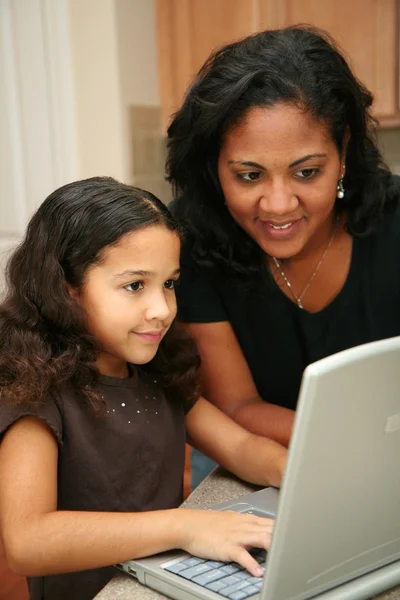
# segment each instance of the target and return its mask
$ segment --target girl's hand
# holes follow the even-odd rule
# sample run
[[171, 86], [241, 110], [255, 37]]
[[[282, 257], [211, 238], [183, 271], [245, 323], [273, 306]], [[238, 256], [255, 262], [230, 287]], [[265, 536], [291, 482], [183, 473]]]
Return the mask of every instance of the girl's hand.
[[193, 510], [179, 508], [182, 512], [182, 541], [179, 545], [186, 551], [198, 557], [229, 562], [233, 561], [244, 567], [254, 576], [261, 576], [264, 572], [255, 559], [249, 554], [248, 549], [255, 548], [269, 549], [274, 521], [273, 519], [260, 517], [250, 514], [244, 514], [232, 511]]

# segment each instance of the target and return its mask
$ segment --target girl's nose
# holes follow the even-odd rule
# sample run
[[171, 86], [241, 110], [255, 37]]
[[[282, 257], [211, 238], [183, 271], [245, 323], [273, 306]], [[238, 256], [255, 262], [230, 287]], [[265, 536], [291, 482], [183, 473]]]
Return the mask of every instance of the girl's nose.
[[162, 321], [168, 319], [171, 315], [171, 308], [169, 303], [164, 293], [160, 293], [152, 296], [150, 305], [147, 309], [146, 314], [146, 319], [151, 320], [156, 319]]

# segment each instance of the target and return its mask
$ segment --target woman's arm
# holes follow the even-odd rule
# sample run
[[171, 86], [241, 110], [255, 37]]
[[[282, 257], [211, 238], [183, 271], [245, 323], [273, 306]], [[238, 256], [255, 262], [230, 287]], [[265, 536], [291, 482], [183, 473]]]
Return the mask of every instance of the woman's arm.
[[186, 425], [189, 443], [241, 478], [249, 482], [265, 486], [270, 485], [280, 487], [286, 461], [287, 451], [283, 446], [270, 439], [252, 434], [228, 417], [224, 413], [201, 397], [186, 416]]
[[272, 520], [225, 511], [209, 511], [178, 509], [138, 513], [120, 513], [76, 511], [57, 511], [57, 475], [58, 447], [53, 435], [44, 423], [34, 418], [22, 418], [7, 430], [0, 447], [0, 534], [8, 563], [15, 572], [28, 576], [36, 576], [92, 569], [175, 548], [180, 548], [203, 557], [219, 560], [236, 560], [254, 575], [261, 575], [259, 565], [247, 551], [250, 546], [265, 548], [269, 545], [272, 528]]
[[215, 323], [181, 323], [187, 332], [193, 337], [198, 345], [201, 356], [202, 364], [201, 370], [203, 395], [210, 401], [238, 423], [253, 433], [273, 439], [288, 447], [291, 435], [295, 412], [289, 409], [272, 404], [263, 400], [259, 395], [249, 368], [234, 332], [229, 322], [217, 322]]

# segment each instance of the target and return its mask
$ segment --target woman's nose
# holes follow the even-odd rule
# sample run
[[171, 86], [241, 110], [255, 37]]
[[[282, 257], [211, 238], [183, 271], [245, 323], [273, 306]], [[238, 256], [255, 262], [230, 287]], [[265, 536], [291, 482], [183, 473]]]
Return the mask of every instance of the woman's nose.
[[259, 202], [261, 211], [269, 215], [279, 215], [281, 216], [289, 214], [295, 211], [299, 203], [297, 197], [293, 191], [291, 186], [283, 181], [277, 181], [275, 182], [269, 182], [265, 185]]

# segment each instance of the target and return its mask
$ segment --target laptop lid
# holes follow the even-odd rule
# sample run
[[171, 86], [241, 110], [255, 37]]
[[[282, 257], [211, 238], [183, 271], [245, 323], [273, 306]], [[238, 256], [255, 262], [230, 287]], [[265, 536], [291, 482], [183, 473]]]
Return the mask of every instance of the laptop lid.
[[[400, 559], [400, 336], [359, 346], [333, 355], [308, 366], [303, 376], [294, 428], [271, 547], [268, 556], [262, 600], [300, 600], [312, 597]], [[397, 566], [400, 581], [400, 561]]]
[[[314, 598], [321, 600], [351, 600], [367, 598], [400, 582], [400, 337], [359, 346], [326, 358], [307, 367], [303, 376], [294, 428], [284, 480], [279, 496], [278, 513], [261, 593], [251, 597], [266, 600], [300, 600]], [[178, 600], [200, 599], [221, 600], [221, 596], [162, 569], [161, 565], [182, 555], [177, 551], [124, 563], [119, 566], [146, 585]], [[273, 488], [266, 489], [212, 508], [246, 510], [252, 506], [274, 515], [278, 501], [277, 491]]]

